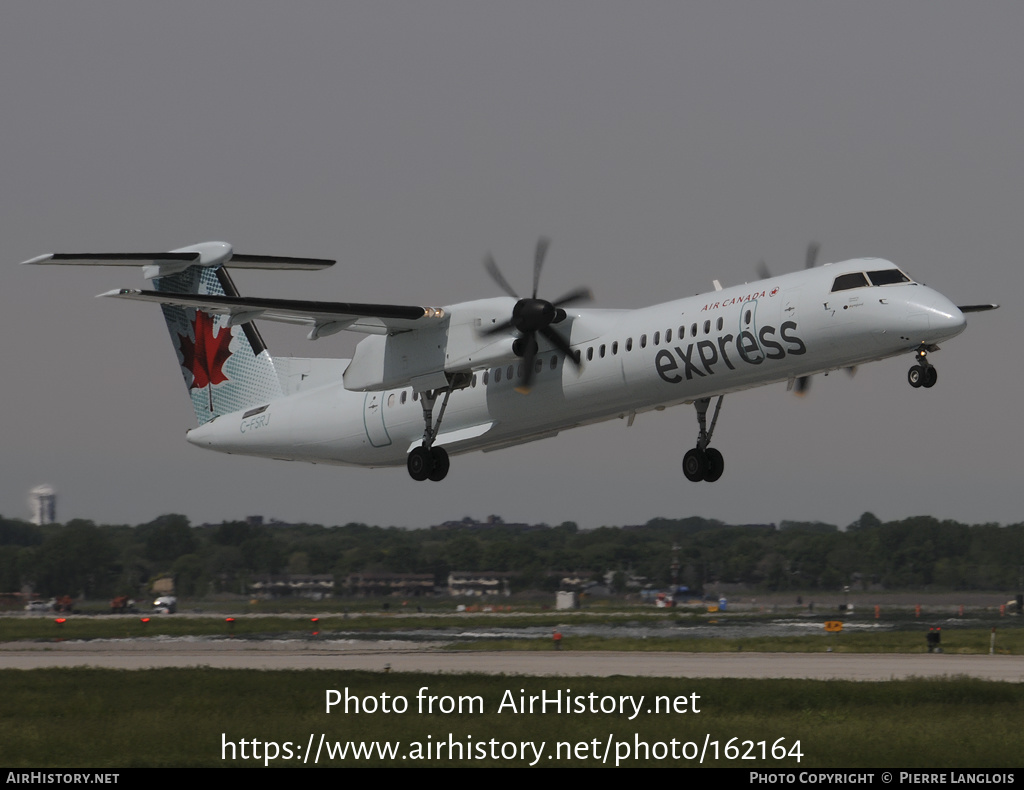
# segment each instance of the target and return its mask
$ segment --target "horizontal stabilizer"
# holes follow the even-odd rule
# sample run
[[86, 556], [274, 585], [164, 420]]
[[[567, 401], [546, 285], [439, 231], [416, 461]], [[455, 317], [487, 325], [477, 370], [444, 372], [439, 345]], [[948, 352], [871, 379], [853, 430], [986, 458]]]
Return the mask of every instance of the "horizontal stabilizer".
[[208, 314], [230, 316], [230, 324], [243, 323], [257, 319], [312, 326], [310, 340], [344, 330], [348, 330], [371, 334], [388, 334], [410, 330], [443, 319], [444, 309], [418, 306], [346, 303], [199, 294], [182, 294], [142, 290], [120, 289], [99, 295], [198, 309]]
[[162, 253], [62, 253], [47, 254], [25, 261], [21, 265], [85, 265], [108, 266], [130, 266], [171, 264], [175, 265], [183, 263], [188, 265], [200, 263], [200, 254], [196, 252], [179, 253], [166, 252]]
[[983, 312], [996, 309], [1000, 306], [997, 304], [981, 304], [977, 305], [962, 305], [957, 308], [963, 313]]
[[43, 265], [142, 266], [146, 278], [156, 278], [178, 273], [192, 265], [211, 267], [223, 265], [234, 268], [277, 270], [317, 270], [332, 266], [336, 261], [328, 259], [236, 254], [230, 244], [223, 242], [206, 242], [166, 252], [106, 253], [59, 253], [42, 255], [24, 262], [24, 264]]

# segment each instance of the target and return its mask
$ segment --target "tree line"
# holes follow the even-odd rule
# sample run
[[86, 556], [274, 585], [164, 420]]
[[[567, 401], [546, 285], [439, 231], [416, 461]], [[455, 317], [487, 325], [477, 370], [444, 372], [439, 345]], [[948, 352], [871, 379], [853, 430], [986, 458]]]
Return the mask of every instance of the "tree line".
[[620, 593], [632, 583], [663, 589], [675, 582], [698, 591], [713, 583], [741, 584], [766, 591], [864, 589], [1017, 590], [1024, 567], [1024, 525], [966, 524], [924, 516], [884, 523], [869, 512], [844, 529], [821, 523], [782, 522], [777, 525], [729, 525], [705, 518], [654, 519], [643, 525], [582, 530], [570, 521], [557, 526], [504, 525], [499, 518], [482, 525], [468, 520], [441, 528], [415, 529], [348, 524], [341, 526], [263, 524], [238, 521], [193, 527], [185, 516], [168, 513], [142, 525], [99, 525], [79, 518], [60, 525], [41, 526], [0, 517], [0, 592], [15, 592], [27, 584], [41, 596], [82, 595], [91, 598], [143, 594], [152, 579], [172, 574], [179, 595], [194, 596], [220, 592], [244, 593], [254, 576], [273, 574], [330, 574], [339, 590], [348, 574], [369, 572], [433, 574], [437, 585], [445, 585], [450, 570], [511, 572], [512, 591], [557, 589], [566, 573], [582, 574], [596, 581], [610, 579]]

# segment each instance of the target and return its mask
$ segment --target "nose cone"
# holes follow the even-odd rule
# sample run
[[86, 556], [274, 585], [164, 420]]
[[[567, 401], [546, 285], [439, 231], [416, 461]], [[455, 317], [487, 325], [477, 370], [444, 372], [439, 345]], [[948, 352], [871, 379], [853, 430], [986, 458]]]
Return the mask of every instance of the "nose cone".
[[936, 342], [954, 337], [962, 332], [966, 326], [966, 318], [959, 308], [943, 295], [926, 287], [921, 287], [908, 304], [908, 317], [920, 321], [924, 319], [927, 323], [927, 333], [929, 342]]

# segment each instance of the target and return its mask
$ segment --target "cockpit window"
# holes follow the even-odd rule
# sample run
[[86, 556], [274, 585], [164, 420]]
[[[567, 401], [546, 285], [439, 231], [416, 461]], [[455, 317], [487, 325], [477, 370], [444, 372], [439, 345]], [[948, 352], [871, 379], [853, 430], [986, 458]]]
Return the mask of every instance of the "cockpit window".
[[879, 286], [911, 282], [909, 278], [901, 271], [897, 269], [886, 269], [878, 271], [868, 272], [868, 276], [874, 286]]
[[867, 279], [862, 272], [857, 272], [853, 273], [845, 274], [836, 277], [831, 290], [834, 292], [869, 286]]

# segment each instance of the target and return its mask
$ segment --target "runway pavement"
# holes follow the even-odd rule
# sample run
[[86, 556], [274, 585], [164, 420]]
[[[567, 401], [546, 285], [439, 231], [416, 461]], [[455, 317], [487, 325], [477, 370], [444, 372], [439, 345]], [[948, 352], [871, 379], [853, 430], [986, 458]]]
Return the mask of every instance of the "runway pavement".
[[225, 639], [221, 640], [96, 640], [76, 642], [25, 642], [0, 644], [0, 669], [85, 666], [121, 669], [140, 669], [174, 667], [207, 667], [241, 669], [316, 669], [446, 673], [477, 672], [491, 674], [554, 676], [600, 676], [621, 675], [702, 678], [782, 678], [839, 679], [873, 681], [919, 677], [963, 676], [1011, 682], [1024, 682], [1024, 657], [1001, 655], [789, 653], [708, 653], [604, 652], [442, 651], [437, 644], [402, 642], [363, 642], [253, 641]]

